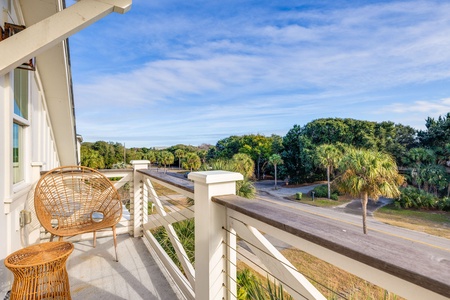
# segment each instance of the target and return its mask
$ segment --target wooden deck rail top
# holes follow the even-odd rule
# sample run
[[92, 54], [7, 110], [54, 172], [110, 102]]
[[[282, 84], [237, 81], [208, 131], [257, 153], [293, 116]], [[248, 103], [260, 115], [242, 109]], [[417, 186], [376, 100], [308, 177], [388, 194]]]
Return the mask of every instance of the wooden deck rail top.
[[184, 177], [184, 174], [170, 172], [164, 173], [163, 169], [159, 171], [152, 169], [139, 169], [138, 172], [166, 183], [191, 193], [194, 193], [194, 183]]
[[375, 231], [371, 231], [366, 235], [362, 234], [362, 229], [349, 224], [338, 226], [332, 224], [324, 218], [323, 221], [301, 216], [282, 206], [274, 206], [262, 201], [251, 200], [232, 195], [213, 197], [212, 201], [238, 212], [308, 241], [390, 274], [424, 288], [433, 291], [446, 297], [450, 297], [450, 254], [444, 250], [438, 250], [439, 256], [430, 255], [427, 250], [427, 246], [409, 240], [409, 247], [399, 244], [397, 238]]

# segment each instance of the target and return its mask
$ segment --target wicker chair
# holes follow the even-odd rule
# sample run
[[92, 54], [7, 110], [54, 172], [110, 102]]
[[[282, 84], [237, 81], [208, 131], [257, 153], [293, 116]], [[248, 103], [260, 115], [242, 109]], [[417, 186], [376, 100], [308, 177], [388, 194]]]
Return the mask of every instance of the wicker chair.
[[93, 232], [93, 238], [94, 248], [96, 245], [96, 231], [108, 228], [112, 228], [115, 248], [116, 261], [118, 261], [117, 250], [116, 229], [116, 225], [120, 220], [122, 216], [122, 204], [118, 192], [108, 178], [99, 172], [90, 168], [78, 166], [65, 166], [51, 170], [41, 177], [36, 186], [35, 190], [34, 203], [37, 216], [41, 224], [51, 235], [51, 241], [54, 236], [59, 236], [60, 241], [65, 237], [73, 236], [89, 232]]

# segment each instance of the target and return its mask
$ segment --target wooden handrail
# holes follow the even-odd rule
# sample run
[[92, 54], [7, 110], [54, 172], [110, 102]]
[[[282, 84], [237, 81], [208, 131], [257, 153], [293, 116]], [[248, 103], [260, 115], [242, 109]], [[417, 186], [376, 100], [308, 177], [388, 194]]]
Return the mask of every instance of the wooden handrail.
[[321, 219], [316, 217], [301, 216], [289, 209], [266, 202], [251, 200], [236, 196], [225, 196], [213, 197], [212, 201], [247, 216], [285, 232], [349, 258], [355, 261], [389, 274], [423, 288], [450, 298], [450, 253], [442, 249], [433, 249], [435, 255], [430, 255], [430, 247], [426, 245], [412, 241], [408, 241], [408, 247], [397, 239], [380, 232], [373, 231], [367, 235], [363, 234], [360, 228], [343, 223], [338, 226], [326, 218]]

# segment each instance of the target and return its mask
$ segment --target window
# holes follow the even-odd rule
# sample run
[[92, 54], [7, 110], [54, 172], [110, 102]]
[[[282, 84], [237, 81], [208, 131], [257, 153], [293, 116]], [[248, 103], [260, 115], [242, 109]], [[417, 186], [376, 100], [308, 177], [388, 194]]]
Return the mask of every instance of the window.
[[14, 114], [18, 116], [27, 120], [28, 118], [28, 72], [24, 70], [16, 69], [14, 72]]
[[29, 76], [27, 71], [19, 69], [14, 69], [14, 103], [13, 126], [13, 141], [12, 145], [13, 149], [13, 183], [15, 184], [24, 180], [24, 150], [23, 152], [24, 144], [24, 133], [25, 129], [29, 124], [28, 108], [29, 96]]
[[22, 153], [23, 144], [22, 139], [22, 126], [14, 122], [13, 127], [13, 183], [17, 183], [23, 180], [24, 178], [23, 174], [24, 174], [23, 170]]

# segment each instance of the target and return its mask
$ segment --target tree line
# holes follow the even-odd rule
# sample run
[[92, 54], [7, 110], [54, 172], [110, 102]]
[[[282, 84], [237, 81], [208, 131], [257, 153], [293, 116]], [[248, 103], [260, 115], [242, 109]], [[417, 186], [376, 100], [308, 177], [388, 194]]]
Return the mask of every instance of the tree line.
[[333, 178], [337, 175], [326, 168], [320, 157], [322, 145], [331, 145], [341, 152], [345, 152], [350, 148], [370, 150], [388, 154], [393, 158], [399, 169], [411, 184], [422, 190], [442, 196], [450, 192], [450, 179], [447, 171], [450, 166], [450, 112], [435, 119], [430, 117], [425, 120], [425, 130], [417, 130], [409, 126], [390, 122], [376, 122], [346, 118], [323, 118], [312, 121], [302, 126], [294, 125], [284, 137], [276, 135], [266, 136], [259, 134], [232, 136], [220, 140], [214, 145], [205, 144], [198, 146], [184, 145], [180, 144], [163, 149], [149, 148], [126, 148], [121, 143], [100, 141], [92, 143], [86, 142], [81, 145], [82, 165], [97, 168], [116, 168], [125, 167], [132, 160], [148, 159], [154, 166], [163, 168], [176, 167], [191, 171], [196, 170], [219, 159], [230, 160], [236, 154], [245, 154], [253, 160], [254, 168], [251, 178], [256, 180], [276, 175], [275, 168], [279, 178], [284, 179], [291, 184], [296, 184]]

